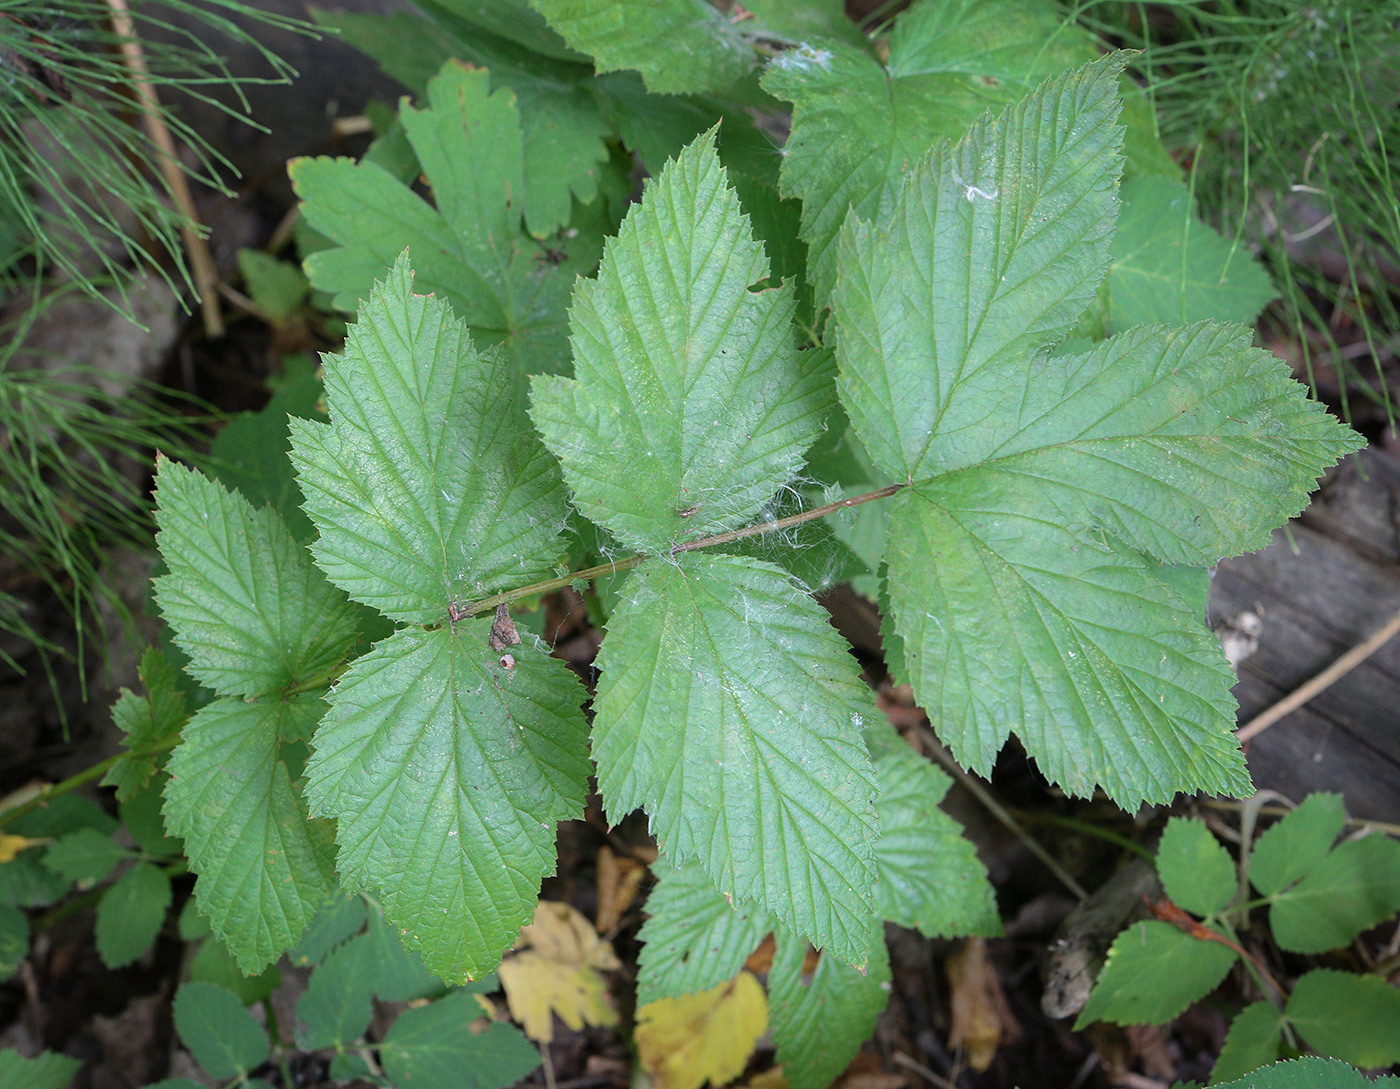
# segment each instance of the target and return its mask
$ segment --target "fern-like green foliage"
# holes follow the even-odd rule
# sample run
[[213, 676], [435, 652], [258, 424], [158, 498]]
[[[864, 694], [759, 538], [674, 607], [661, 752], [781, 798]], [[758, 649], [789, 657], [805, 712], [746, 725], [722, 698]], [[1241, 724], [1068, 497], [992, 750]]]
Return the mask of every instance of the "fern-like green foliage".
[[[1379, 404], [1393, 423], [1394, 399], [1378, 366], [1388, 358], [1387, 339], [1400, 324], [1396, 293], [1383, 287], [1400, 257], [1400, 202], [1396, 182], [1400, 156], [1400, 45], [1393, 30], [1400, 12], [1397, 0], [1346, 0], [1319, 8], [1277, 0], [1188, 1], [1173, 4], [1164, 19], [1141, 21], [1125, 4], [1078, 4], [1081, 19], [1106, 35], [1142, 52], [1133, 63], [1156, 106], [1165, 144], [1193, 161], [1192, 187], [1208, 220], [1264, 254], [1285, 298], [1279, 317], [1296, 338], [1311, 380], [1315, 368], [1336, 368], [1344, 414], [1357, 394]], [[1374, 359], [1376, 369], [1358, 367], [1357, 357]]]
[[[147, 461], [153, 448], [162, 448], [179, 457], [191, 454], [192, 423], [162, 401], [151, 384], [131, 381], [121, 393], [95, 369], [75, 361], [60, 361], [51, 369], [31, 370], [24, 355], [30, 330], [48, 309], [70, 298], [75, 288], [35, 294], [26, 310], [0, 328], [0, 542], [10, 586], [40, 586], [74, 622], [77, 660], [83, 662], [94, 647], [101, 657], [116, 633], [104, 620], [100, 604], [121, 623], [129, 620], [128, 607], [102, 569], [105, 551], [114, 548], [150, 549], [149, 501], [126, 470]], [[15, 634], [33, 646], [46, 670], [65, 648], [48, 640], [36, 625], [32, 593], [0, 592], [0, 631]], [[20, 671], [24, 665], [0, 649], [0, 662]]]
[[[112, 27], [112, 8], [102, 0], [58, 0], [41, 5], [6, 3], [0, 23], [0, 64], [5, 78], [0, 97], [0, 284], [9, 286], [21, 277], [14, 263], [25, 254], [37, 259], [40, 277], [53, 273], [102, 299], [102, 286], [115, 287], [114, 304], [126, 310], [125, 288], [134, 267], [162, 271], [167, 257], [187, 280], [179, 231], [187, 223], [173, 204], [157, 170], [165, 156], [132, 113], [131, 74], [122, 55], [128, 39]], [[231, 0], [164, 0], [132, 6], [131, 21], [145, 59], [148, 83], [164, 100], [161, 117], [174, 136], [197, 155], [193, 166], [177, 162], [177, 167], [202, 183], [227, 192], [221, 173], [228, 169], [203, 136], [181, 120], [175, 104], [186, 95], [215, 105], [235, 117], [247, 112], [219, 100], [217, 90], [261, 82], [286, 82], [295, 72], [256, 40], [235, 18], [303, 32], [307, 24]], [[264, 75], [232, 76], [221, 57], [220, 38], [254, 45], [267, 67]], [[199, 28], [179, 27], [180, 18]]]
[[[881, 722], [855, 662], [801, 580], [813, 567], [795, 527], [841, 509], [842, 485], [879, 526], [892, 654], [958, 759], [983, 772], [1014, 732], [1049, 777], [1075, 795], [1101, 789], [1126, 807], [1195, 790], [1246, 792], [1249, 783], [1232, 730], [1231, 675], [1202, 621], [1207, 564], [1258, 545], [1303, 504], [1320, 471], [1359, 443], [1234, 324], [1135, 327], [1111, 337], [1114, 226], [1125, 159], [1120, 56], [1029, 75], [998, 112], [970, 113], [962, 135], [901, 129], [899, 161], [845, 195], [798, 153], [815, 95], [860, 162], [891, 162], [880, 126], [863, 135], [850, 118], [888, 109], [830, 82], [835, 49], [810, 42], [781, 53], [767, 75], [798, 107], [788, 156], [762, 156], [763, 135], [709, 98], [683, 99], [685, 140], [615, 227], [603, 190], [573, 220], [607, 238], [591, 279], [555, 279], [573, 256], [536, 260], [521, 208], [533, 186], [523, 135], [552, 113], [548, 96], [516, 97], [513, 80], [448, 62], [363, 163], [309, 160], [292, 167], [307, 217], [329, 242], [307, 262], [312, 284], [364, 302], [344, 351], [325, 358], [327, 422], [294, 420], [291, 455], [316, 538], [298, 547], [276, 516], [167, 461], [156, 480], [165, 575], [157, 597], [195, 676], [220, 694], [191, 721], [170, 763], [166, 818], [189, 838], [200, 907], [249, 971], [290, 944], [331, 880], [329, 822], [340, 882], [370, 894], [431, 970], [452, 983], [483, 976], [516, 938], [554, 861], [554, 824], [581, 814], [592, 760], [608, 818], [644, 808], [661, 849], [640, 987], [651, 998], [702, 990], [732, 975], [767, 932], [778, 944], [769, 983], [774, 1041], [793, 1085], [820, 1087], [840, 1070], [877, 1015], [888, 965], [882, 921], [940, 934], [993, 933], [999, 924], [984, 870], [937, 803], [948, 782]], [[483, 19], [480, 47], [573, 68], [560, 92], [645, 155], [669, 142], [608, 111], [638, 87], [623, 73], [589, 76], [573, 51], [599, 49], [601, 67], [647, 67], [574, 18], [605, 4], [538, 5], [551, 24], [490, 22], [512, 3], [432, 5], [446, 43], [456, 20]], [[576, 677], [510, 620], [509, 603], [606, 574], [598, 599], [605, 630], [589, 724]], [[919, 4], [895, 26], [901, 66], [932, 65], [961, 41]], [[780, 258], [805, 267], [791, 228], [816, 251], [813, 296], [771, 275]], [[722, 61], [675, 89], [740, 95]], [[657, 7], [657, 19], [685, 10], [713, 30], [715, 12], [697, 1]], [[828, 504], [805, 511], [803, 474], [819, 474]], [[204, 821], [250, 830], [235, 846], [215, 844]], [[736, 31], [751, 47], [777, 39], [761, 22]], [[394, 628], [356, 658], [355, 633]], [[822, 950], [815, 976], [803, 976], [809, 944]], [[947, 85], [953, 99], [979, 84], [962, 76]], [[431, 192], [409, 189], [415, 159]], [[831, 312], [814, 330], [802, 307]]]

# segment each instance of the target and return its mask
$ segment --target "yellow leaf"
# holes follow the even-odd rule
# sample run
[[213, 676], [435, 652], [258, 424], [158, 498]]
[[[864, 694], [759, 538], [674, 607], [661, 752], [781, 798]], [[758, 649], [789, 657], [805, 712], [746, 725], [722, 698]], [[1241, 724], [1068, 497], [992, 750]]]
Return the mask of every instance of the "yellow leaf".
[[513, 1018], [520, 1023], [528, 1036], [542, 1043], [552, 1041], [552, 1015], [557, 1013], [566, 1025], [577, 1030], [585, 1025], [612, 1026], [619, 1020], [600, 972], [622, 967], [610, 944], [600, 938], [587, 919], [569, 905], [542, 900], [537, 907], [534, 921], [523, 928], [518, 947], [529, 946], [502, 963], [498, 973]]
[[53, 840], [46, 838], [30, 838], [7, 834], [0, 834], [0, 864], [11, 862], [19, 854], [30, 847], [49, 843]]
[[708, 1080], [719, 1086], [742, 1074], [756, 1042], [767, 1030], [767, 1002], [762, 988], [753, 974], [742, 970], [733, 980], [710, 990], [674, 999], [663, 999], [638, 1009], [635, 1041], [641, 1065], [657, 1089], [698, 1089]]
[[1021, 1031], [1001, 988], [983, 938], [969, 938], [962, 949], [948, 958], [946, 968], [950, 983], [952, 1012], [950, 1043], [965, 1050], [969, 1067], [980, 1074], [989, 1067], [999, 1045], [1005, 1040], [1017, 1038]]

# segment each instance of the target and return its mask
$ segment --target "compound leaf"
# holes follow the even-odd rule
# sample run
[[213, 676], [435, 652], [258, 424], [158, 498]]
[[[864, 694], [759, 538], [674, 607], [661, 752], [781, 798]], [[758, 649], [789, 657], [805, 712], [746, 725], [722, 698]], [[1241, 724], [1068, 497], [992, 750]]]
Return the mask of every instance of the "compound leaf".
[[200, 911], [245, 973], [255, 974], [274, 961], [297, 940], [333, 887], [333, 830], [324, 822], [309, 820], [305, 804], [294, 788], [281, 746], [306, 741], [326, 708], [320, 695], [305, 695], [285, 700], [247, 701], [222, 698], [201, 708], [188, 722], [183, 740], [170, 759], [165, 811], [170, 830], [183, 838], [192, 869], [199, 875], [194, 892]]
[[583, 692], [565, 666], [537, 648], [522, 646], [506, 657], [489, 645], [491, 621], [477, 618], [433, 631], [400, 630], [354, 662], [336, 687], [332, 705], [317, 732], [314, 755], [306, 770], [312, 811], [338, 821], [339, 869], [347, 889], [375, 889], [389, 919], [434, 972], [450, 982], [461, 982], [492, 970], [534, 911], [541, 878], [555, 866], [555, 821], [579, 816], [587, 786], [586, 729], [579, 706]]
[[1379, 976], [1357, 974], [1329, 969], [1315, 969], [1299, 978], [1287, 1003], [1285, 1014], [1309, 1045], [1321, 1054], [1344, 1060], [1364, 1069], [1389, 1066], [1400, 1061], [1400, 991]]
[[1232, 950], [1217, 942], [1199, 940], [1163, 920], [1150, 919], [1133, 924], [1115, 938], [1094, 988], [1075, 1025], [1076, 1031], [1095, 1020], [1105, 1020], [1120, 1024], [1165, 1023], [1211, 992], [1224, 978], [1237, 956]]
[[637, 1006], [646, 1006], [664, 998], [674, 998], [711, 989], [734, 977], [776, 924], [766, 912], [745, 903], [726, 900], [700, 865], [692, 862], [675, 868], [660, 861], [653, 868], [658, 880], [645, 901], [648, 917], [638, 936], [643, 944], [639, 959]]
[[1036, 357], [1070, 329], [1102, 275], [1115, 207], [1121, 132], [1115, 125], [1119, 60], [1111, 57], [1057, 77], [999, 117], [982, 120], [957, 146], [939, 145], [910, 177], [894, 207], [874, 225], [852, 217], [843, 232], [837, 291], [839, 390], [857, 433], [881, 471], [914, 484], [893, 503], [887, 530], [888, 595], [911, 681], [960, 761], [985, 772], [1012, 728], [1052, 778], [1074, 794], [1101, 786], [1125, 807], [1186, 790], [1249, 791], [1243, 758], [1232, 736], [1231, 675], [1182, 592], [1195, 576], [1156, 563], [1203, 564], [1262, 545], [1273, 527], [1301, 508], [1318, 473], [1358, 441], [1305, 397], [1281, 364], [1250, 347], [1245, 329], [1209, 326], [1136, 329], [1078, 356]]
[[314, 287], [334, 292], [339, 308], [352, 311], [408, 245], [422, 290], [447, 298], [481, 344], [501, 344], [519, 374], [561, 370], [567, 363], [564, 318], [574, 275], [590, 271], [597, 257], [592, 233], [552, 240], [549, 253], [522, 231], [522, 209], [528, 204], [522, 128], [514, 94], [505, 87], [490, 93], [489, 73], [452, 61], [429, 83], [427, 108], [402, 107], [399, 118], [438, 203], [436, 209], [376, 163], [324, 158], [296, 159], [289, 170], [307, 222], [338, 245], [307, 257], [306, 271]]
[[1245, 246], [1226, 240], [1194, 216], [1190, 192], [1180, 180], [1163, 177], [1125, 178], [1120, 194], [1122, 209], [1111, 246], [1112, 265], [1107, 278], [1110, 298], [1108, 325], [1110, 333], [1149, 323], [1188, 324], [1206, 319], [1252, 324], [1261, 310], [1277, 293], [1267, 273]]
[[95, 924], [96, 946], [103, 962], [108, 968], [117, 968], [133, 963], [151, 946], [162, 928], [172, 897], [169, 878], [163, 870], [149, 862], [139, 862], [108, 889], [97, 906]]
[[154, 580], [156, 602], [178, 645], [190, 658], [189, 673], [221, 695], [248, 697], [275, 693], [321, 676], [343, 657], [357, 633], [355, 613], [343, 594], [328, 584], [271, 509], [256, 510], [239, 494], [230, 492], [197, 472], [160, 457], [156, 475], [157, 545], [170, 572]]
[[660, 94], [685, 94], [724, 88], [749, 72], [753, 66], [753, 52], [734, 21], [705, 0], [529, 0], [573, 49], [593, 56], [599, 73], [625, 69], [639, 70], [650, 92]]
[[782, 570], [760, 560], [695, 552], [647, 565], [629, 577], [624, 604], [614, 613], [597, 663], [602, 675], [594, 704], [594, 754], [607, 811], [616, 818], [645, 805], [658, 839], [676, 863], [697, 859], [721, 891], [765, 909], [813, 943], [858, 966], [867, 951], [876, 822], [873, 803], [874, 777], [860, 734], [868, 697], [847, 651], [823, 612]]
[[797, 305], [788, 285], [754, 292], [749, 287], [769, 276], [769, 265], [715, 153], [715, 130], [702, 135], [669, 164], [627, 216], [617, 237], [609, 241], [597, 279], [580, 283], [570, 315], [577, 378], [541, 377], [533, 382], [533, 417], [548, 447], [559, 457], [579, 510], [632, 547], [659, 553], [679, 542], [738, 527], [749, 521], [798, 470], [830, 407], [830, 367], [825, 352], [798, 352], [791, 323]]
[[1343, 795], [1329, 792], [1316, 792], [1311, 794], [1294, 810], [1261, 835], [1254, 845], [1249, 861], [1249, 879], [1263, 896], [1272, 896], [1306, 875], [1326, 857], [1346, 823]]
[[1339, 844], [1308, 872], [1296, 885], [1274, 894], [1269, 920], [1276, 941], [1284, 950], [1312, 955], [1348, 945], [1358, 934], [1392, 916], [1400, 907], [1400, 844], [1384, 835], [1376, 834]]
[[400, 1014], [378, 1048], [386, 1076], [400, 1089], [502, 1089], [519, 1081], [540, 1063], [539, 1053], [515, 1026], [496, 1022], [479, 1031], [472, 1023], [482, 1012], [474, 994], [458, 991], [426, 1006], [406, 1010]]
[[[857, 47], [820, 39], [779, 54], [762, 78], [765, 90], [793, 103], [793, 122], [781, 169], [782, 194], [803, 199], [802, 232], [811, 247], [811, 269], [819, 306], [824, 304], [836, 278], [835, 238], [849, 210], [870, 219], [888, 207], [906, 175], [938, 139], [957, 137], [987, 108], [1012, 102], [1042, 78], [1094, 56], [1093, 44], [1054, 7], [1011, 0], [952, 0], [914, 4], [896, 21], [885, 68]], [[967, 185], [991, 186], [969, 174]]]
[[868, 967], [862, 972], [828, 954], [820, 955], [809, 977], [806, 973], [808, 944], [781, 928], [775, 933], [776, 945], [774, 960], [768, 976], [770, 1026], [777, 1056], [787, 1083], [794, 1089], [825, 1089], [839, 1076], [874, 1029], [877, 1018], [888, 1003], [892, 972], [880, 922], [873, 918], [869, 939]]
[[476, 352], [465, 325], [441, 299], [415, 294], [407, 256], [400, 256], [385, 280], [374, 289], [340, 356], [327, 357], [326, 400], [333, 421], [292, 420], [293, 452], [308, 511], [321, 533], [312, 552], [330, 579], [357, 599], [404, 623], [443, 622], [455, 602], [482, 597], [504, 584], [517, 585], [550, 575], [566, 510], [563, 484], [552, 458], [530, 437], [518, 380], [497, 351]]
[[1231, 857], [1202, 820], [1174, 817], [1168, 823], [1158, 847], [1156, 864], [1165, 892], [1178, 906], [1197, 915], [1208, 916], [1224, 910], [1236, 893], [1235, 870]]
[[999, 934], [1001, 928], [993, 889], [975, 849], [956, 822], [938, 807], [951, 784], [950, 777], [910, 748], [887, 727], [874, 725], [867, 731], [879, 784], [876, 808], [881, 828], [876, 854], [875, 908], [882, 919], [919, 930], [929, 937]]

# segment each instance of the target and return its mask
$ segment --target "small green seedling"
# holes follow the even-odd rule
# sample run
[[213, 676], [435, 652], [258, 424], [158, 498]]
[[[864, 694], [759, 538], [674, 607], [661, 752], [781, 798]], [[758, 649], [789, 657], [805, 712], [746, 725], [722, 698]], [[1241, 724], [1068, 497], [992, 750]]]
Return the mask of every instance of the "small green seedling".
[[1240, 935], [1253, 912], [1267, 909], [1268, 929], [1279, 948], [1294, 954], [1320, 954], [1343, 947], [1400, 909], [1400, 844], [1385, 835], [1371, 834], [1336, 842], [1346, 823], [1342, 800], [1337, 794], [1316, 793], [1262, 835], [1237, 866], [1203, 821], [1176, 817], [1168, 824], [1158, 849], [1157, 869], [1168, 900], [1150, 905], [1154, 917], [1132, 925], [1114, 940], [1103, 970], [1076, 1027], [1101, 1019], [1122, 1024], [1166, 1022], [1215, 989], [1236, 963], [1242, 963], [1266, 998], [1247, 1007], [1236, 1017], [1213, 1075], [1214, 1082], [1241, 1076], [1273, 1060], [1285, 1042], [1369, 1068], [1400, 1062], [1400, 993], [1380, 976], [1320, 968], [1307, 970], [1287, 993], [1243, 946]]

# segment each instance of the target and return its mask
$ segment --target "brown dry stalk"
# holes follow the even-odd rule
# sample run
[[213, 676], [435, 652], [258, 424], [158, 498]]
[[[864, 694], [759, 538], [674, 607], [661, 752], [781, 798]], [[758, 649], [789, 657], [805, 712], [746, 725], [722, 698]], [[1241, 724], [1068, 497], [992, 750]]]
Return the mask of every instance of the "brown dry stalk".
[[112, 15], [113, 29], [121, 40], [122, 60], [132, 76], [132, 85], [139, 103], [144, 127], [159, 153], [158, 168], [182, 216], [181, 233], [190, 263], [195, 286], [199, 294], [205, 334], [211, 337], [221, 336], [225, 332], [218, 302], [218, 273], [208, 246], [197, 228], [198, 219], [185, 174], [180, 165], [172, 136], [163, 118], [160, 105], [126, 0], [106, 0]]
[[1373, 634], [1348, 652], [1327, 668], [1236, 730], [1236, 737], [1242, 745], [1294, 710], [1306, 703], [1371, 656], [1400, 631], [1400, 611], [1397, 611]]

